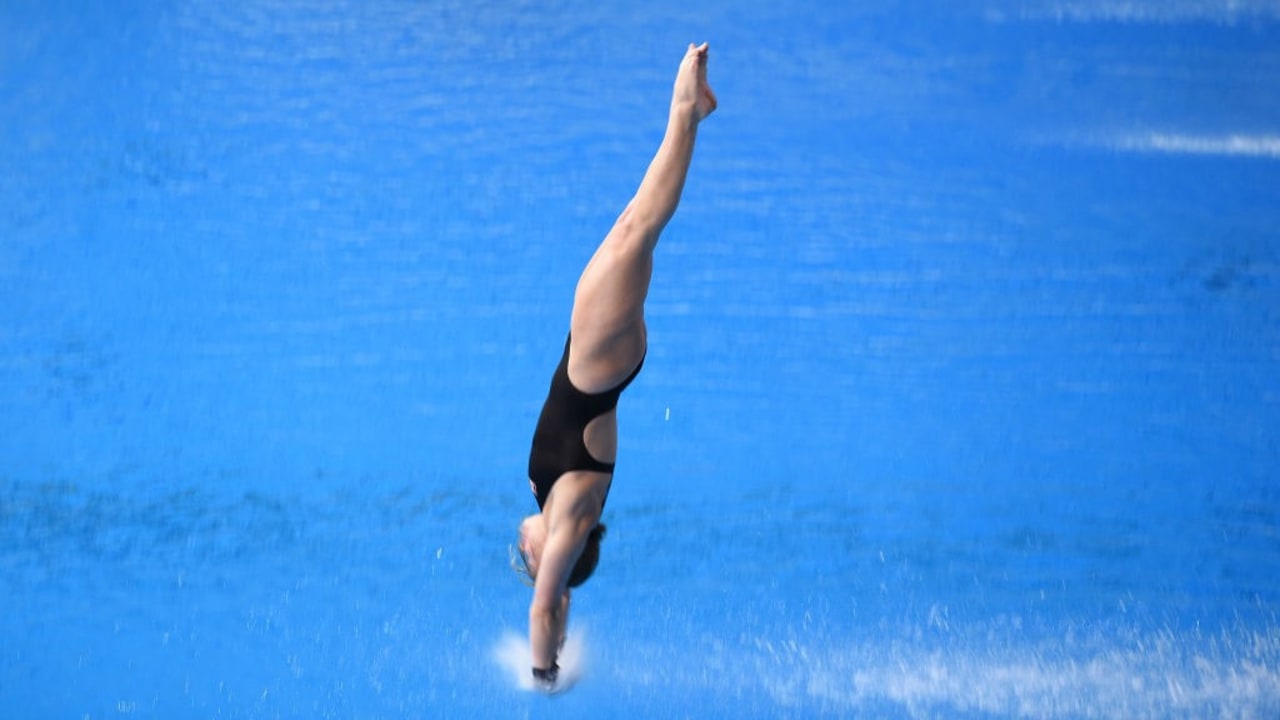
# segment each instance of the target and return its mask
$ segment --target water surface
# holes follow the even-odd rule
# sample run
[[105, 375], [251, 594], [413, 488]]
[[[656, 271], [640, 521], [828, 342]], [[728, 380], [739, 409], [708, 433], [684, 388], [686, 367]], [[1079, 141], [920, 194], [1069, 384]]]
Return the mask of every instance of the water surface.
[[[611, 3], [207, 2], [156, 0], [118, 9], [49, 4], [0, 10], [0, 418], [0, 582], [9, 600], [0, 622], [0, 704], [28, 717], [418, 717], [542, 715], [800, 717], [1268, 717], [1280, 709], [1280, 484], [1280, 243], [1280, 6], [1273, 2], [720, 3], [623, 9]], [[528, 438], [562, 342], [575, 277], [635, 186], [661, 134], [673, 70], [687, 41], [712, 41], [711, 77], [722, 107], [704, 126], [682, 209], [662, 239], [649, 305], [650, 361], [621, 404], [620, 459], [601, 570], [574, 600], [587, 645], [587, 674], [570, 695], [549, 700], [515, 689], [492, 656], [506, 634], [522, 632], [528, 597], [505, 564], [518, 519], [533, 508], [524, 477]]]

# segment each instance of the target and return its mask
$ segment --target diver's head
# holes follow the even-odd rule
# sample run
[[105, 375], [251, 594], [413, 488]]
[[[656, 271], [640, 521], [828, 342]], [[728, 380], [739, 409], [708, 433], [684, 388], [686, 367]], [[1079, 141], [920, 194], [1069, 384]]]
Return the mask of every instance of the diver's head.
[[[532, 585], [536, 579], [546, 538], [546, 526], [543, 518], [540, 514], [527, 517], [521, 524], [518, 543], [510, 548], [510, 565], [521, 575], [526, 583]], [[567, 588], [575, 588], [585, 583], [591, 576], [599, 562], [600, 544], [606, 532], [605, 524], [597, 524], [590, 532], [567, 581]]]

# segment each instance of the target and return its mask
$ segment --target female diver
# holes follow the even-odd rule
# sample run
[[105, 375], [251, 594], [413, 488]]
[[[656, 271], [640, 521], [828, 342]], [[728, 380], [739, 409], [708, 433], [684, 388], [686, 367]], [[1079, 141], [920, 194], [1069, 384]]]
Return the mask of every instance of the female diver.
[[652, 272], [653, 254], [661, 232], [675, 213], [690, 165], [698, 126], [718, 105], [707, 79], [708, 44], [688, 48], [676, 75], [665, 135], [636, 192], [586, 266], [576, 288], [568, 338], [535, 429], [528, 468], [531, 487], [541, 512], [525, 518], [520, 526], [517, 565], [533, 582], [533, 597], [529, 611], [529, 633], [535, 682], [544, 690], [556, 690], [558, 675], [557, 655], [566, 635], [571, 589], [581, 585], [594, 572], [606, 527], [599, 522], [613, 475], [617, 441], [616, 406], [620, 394], [639, 373], [646, 354], [647, 336], [643, 310]]

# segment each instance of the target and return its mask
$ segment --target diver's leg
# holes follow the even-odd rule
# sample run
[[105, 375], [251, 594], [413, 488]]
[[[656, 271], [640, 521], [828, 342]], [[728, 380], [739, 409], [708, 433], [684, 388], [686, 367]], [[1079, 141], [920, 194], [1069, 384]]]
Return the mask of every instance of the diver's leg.
[[584, 392], [599, 392], [615, 386], [634, 370], [644, 356], [646, 341], [643, 308], [652, 273], [652, 256], [661, 232], [676, 211], [690, 165], [699, 123], [716, 108], [716, 99], [706, 79], [708, 45], [690, 45], [677, 74], [665, 135], [637, 191], [587, 265], [577, 285], [571, 322], [571, 356], [569, 371], [572, 382]]

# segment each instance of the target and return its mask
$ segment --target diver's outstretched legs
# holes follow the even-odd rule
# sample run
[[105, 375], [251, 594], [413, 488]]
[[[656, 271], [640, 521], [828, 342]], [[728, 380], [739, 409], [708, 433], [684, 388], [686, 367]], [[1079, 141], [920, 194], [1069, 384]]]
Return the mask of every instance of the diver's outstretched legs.
[[708, 44], [690, 45], [677, 73], [665, 136], [637, 191], [587, 265], [577, 285], [571, 321], [570, 380], [583, 392], [600, 392], [616, 386], [632, 372], [645, 355], [646, 339], [643, 309], [651, 278], [653, 255], [660, 234], [676, 211], [690, 165], [699, 123], [716, 108], [717, 100], [707, 81]]

